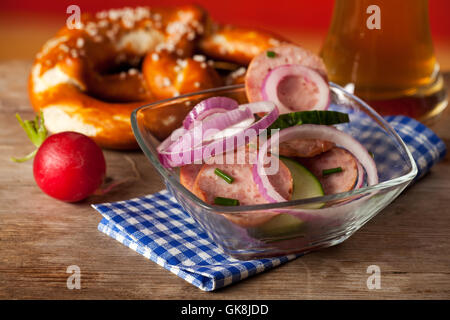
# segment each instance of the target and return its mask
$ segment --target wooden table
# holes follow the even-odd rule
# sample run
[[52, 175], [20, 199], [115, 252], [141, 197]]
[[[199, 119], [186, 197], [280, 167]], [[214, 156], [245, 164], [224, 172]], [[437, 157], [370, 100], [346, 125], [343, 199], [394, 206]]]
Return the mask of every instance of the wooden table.
[[[103, 197], [95, 196], [82, 203], [72, 204], [63, 203], [50, 198], [40, 191], [33, 179], [31, 162], [20, 164], [10, 162], [9, 157], [24, 155], [32, 149], [13, 114], [19, 111], [25, 119], [32, 117], [26, 90], [26, 79], [30, 66], [30, 62], [11, 61], [0, 63], [0, 299], [56, 299], [236, 299], [413, 299], [420, 298], [450, 299], [450, 160], [449, 155], [418, 183], [414, 185], [348, 240], [337, 246], [312, 253], [272, 270], [212, 293], [203, 292], [97, 230], [101, 215], [90, 207], [90, 203], [123, 200], [156, 192], [164, 188], [160, 178], [141, 152], [123, 152], [105, 151], [109, 177], [118, 180], [132, 176], [135, 180]], [[66, 270], [69, 265], [78, 265], [81, 270], [81, 290], [68, 290], [66, 284], [67, 276]], [[450, 109], [433, 127], [436, 133], [450, 145]], [[378, 265], [381, 271], [381, 289], [368, 290], [366, 283], [369, 276], [366, 269], [371, 265]]]

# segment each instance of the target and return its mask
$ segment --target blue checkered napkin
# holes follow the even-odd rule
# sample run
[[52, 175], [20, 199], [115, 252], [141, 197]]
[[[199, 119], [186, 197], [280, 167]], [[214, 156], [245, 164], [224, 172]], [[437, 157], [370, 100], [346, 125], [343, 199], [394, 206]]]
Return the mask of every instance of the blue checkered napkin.
[[227, 255], [211, 241], [207, 235], [181, 207], [166, 189], [155, 194], [120, 202], [93, 205], [104, 217], [98, 225], [98, 229], [192, 284], [206, 291], [211, 291], [241, 280], [253, 275], [270, 269], [299, 256], [293, 255], [277, 258], [243, 261], [235, 259]]
[[[103, 232], [194, 285], [205, 291], [212, 291], [277, 266], [300, 256], [292, 255], [276, 258], [246, 261], [241, 261], [228, 256], [210, 240], [208, 236], [180, 206], [166, 189], [155, 194], [120, 202], [92, 205], [104, 216], [97, 228]], [[402, 116], [392, 116], [385, 118], [399, 134], [408, 146], [417, 164], [420, 177], [445, 155], [446, 150], [445, 145], [433, 132], [415, 120]], [[404, 161], [399, 161], [398, 151], [393, 153], [397, 147], [386, 139], [385, 134], [379, 127], [373, 126], [373, 122], [363, 118], [351, 119], [351, 123], [342, 126], [342, 130], [351, 131], [366, 148], [374, 153], [380, 180], [388, 179], [397, 171], [401, 172]]]
[[[339, 130], [349, 133], [359, 141], [365, 148], [373, 153], [377, 168], [380, 183], [403, 175], [410, 171], [408, 165], [409, 161], [404, 153], [400, 152], [401, 146], [393, 139], [389, 136], [387, 132], [368, 115], [362, 112], [350, 111], [346, 108], [339, 105], [331, 104], [330, 110], [340, 111], [349, 114], [350, 122], [348, 123], [336, 125]], [[386, 116], [384, 118], [398, 134], [406, 144], [416, 163], [418, 171], [414, 181], [418, 180], [446, 155], [446, 147], [443, 141], [431, 130], [421, 123], [409, 117], [399, 115], [397, 116]]]
[[416, 180], [420, 178], [431, 169], [431, 167], [444, 158], [446, 151], [446, 145], [435, 133], [424, 125], [417, 121], [408, 117], [402, 116], [388, 116], [384, 118], [396, 131], [408, 147], [415, 161], [418, 168], [418, 173], [415, 179]]

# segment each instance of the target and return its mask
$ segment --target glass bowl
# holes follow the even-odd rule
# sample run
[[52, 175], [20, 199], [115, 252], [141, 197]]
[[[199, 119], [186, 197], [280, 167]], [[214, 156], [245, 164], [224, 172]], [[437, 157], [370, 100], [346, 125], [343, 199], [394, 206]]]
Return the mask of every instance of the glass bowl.
[[[330, 109], [348, 113], [351, 122], [335, 126], [351, 135], [360, 142], [373, 154], [379, 175], [379, 183], [347, 192], [312, 198], [276, 203], [240, 206], [218, 206], [205, 203], [180, 184], [178, 170], [162, 167], [155, 147], [174, 130], [180, 126], [187, 113], [201, 100], [214, 96], [224, 96], [232, 98], [241, 103], [247, 102], [243, 85], [228, 86], [185, 95], [143, 106], [133, 111], [131, 118], [132, 128], [138, 142], [147, 157], [160, 174], [167, 188], [190, 216], [206, 231], [214, 242], [227, 254], [241, 260], [278, 256], [295, 253], [303, 253], [338, 244], [345, 240], [394, 200], [417, 174], [417, 168], [413, 159], [405, 144], [388, 123], [364, 102], [331, 82], [331, 102]], [[313, 207], [322, 209], [306, 209]]]

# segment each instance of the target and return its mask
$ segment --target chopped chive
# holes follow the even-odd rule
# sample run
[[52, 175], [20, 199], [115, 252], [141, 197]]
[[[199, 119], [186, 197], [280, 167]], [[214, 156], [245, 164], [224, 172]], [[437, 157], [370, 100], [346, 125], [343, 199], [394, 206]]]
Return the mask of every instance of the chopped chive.
[[228, 198], [222, 197], [215, 197], [214, 202], [214, 204], [218, 205], [229, 206], [238, 206], [240, 205], [239, 200], [235, 199]]
[[272, 51], [267, 51], [267, 57], [272, 58], [274, 58], [276, 55], [276, 53]]
[[322, 175], [324, 176], [332, 174], [341, 172], [343, 171], [341, 167], [338, 167], [334, 168], [326, 169], [322, 171]]
[[369, 155], [373, 158], [374, 158], [374, 156], [373, 152], [369, 151], [368, 150]]
[[220, 177], [228, 183], [231, 184], [234, 180], [234, 178], [228, 175], [219, 169], [217, 167], [214, 171], [215, 174]]

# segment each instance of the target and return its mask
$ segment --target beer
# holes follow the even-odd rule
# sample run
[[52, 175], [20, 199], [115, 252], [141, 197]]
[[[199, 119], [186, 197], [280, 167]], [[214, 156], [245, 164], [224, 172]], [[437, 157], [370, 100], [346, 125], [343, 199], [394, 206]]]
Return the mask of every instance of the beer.
[[336, 0], [330, 29], [321, 53], [327, 67], [330, 80], [351, 90], [382, 114], [405, 114], [422, 120], [430, 118], [438, 114], [445, 108], [447, 103], [444, 85], [434, 53], [429, 25], [427, 0]]

